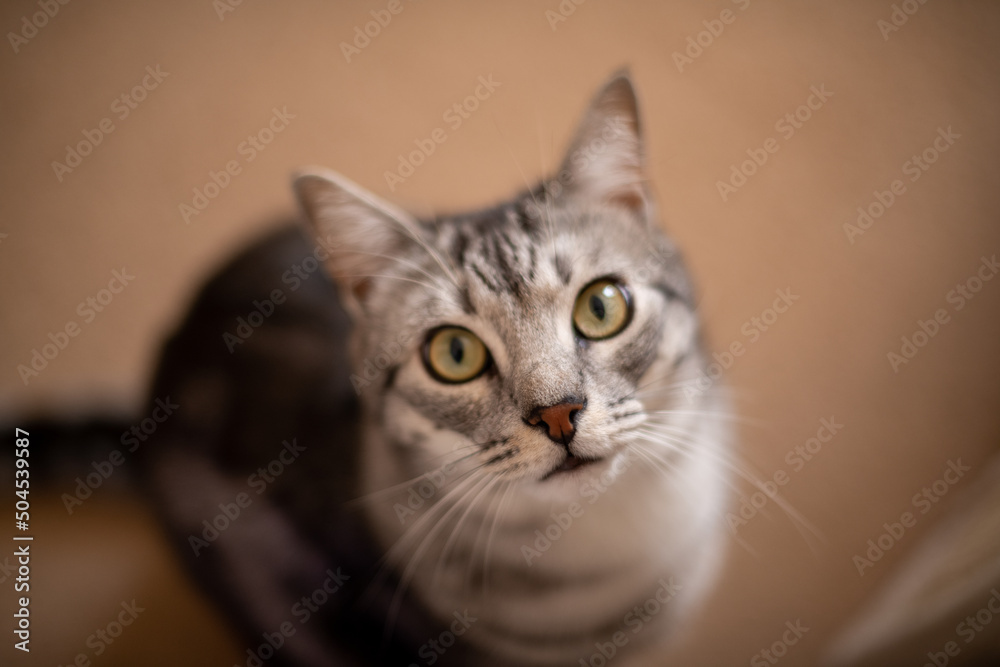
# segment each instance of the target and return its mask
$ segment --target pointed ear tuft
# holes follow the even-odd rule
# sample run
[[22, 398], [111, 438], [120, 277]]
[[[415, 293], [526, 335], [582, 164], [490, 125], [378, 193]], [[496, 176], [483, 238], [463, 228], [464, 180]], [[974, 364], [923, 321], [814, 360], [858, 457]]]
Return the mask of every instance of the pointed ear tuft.
[[615, 74], [595, 96], [578, 127], [558, 176], [569, 196], [579, 198], [589, 202], [612, 202], [640, 213], [648, 204], [645, 184], [645, 160], [641, 137], [637, 98], [627, 71], [623, 70]]
[[330, 250], [326, 265], [328, 273], [359, 302], [363, 302], [368, 293], [372, 277], [381, 273], [386, 265], [413, 243], [417, 236], [418, 223], [407, 213], [369, 192], [336, 172], [321, 168], [311, 168], [295, 174], [293, 186], [302, 207], [316, 234]]

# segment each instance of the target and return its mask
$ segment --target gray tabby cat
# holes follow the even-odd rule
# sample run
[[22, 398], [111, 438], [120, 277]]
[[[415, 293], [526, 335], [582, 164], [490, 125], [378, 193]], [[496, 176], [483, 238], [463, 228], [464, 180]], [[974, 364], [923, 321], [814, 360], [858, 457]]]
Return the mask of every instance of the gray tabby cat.
[[[528, 192], [487, 210], [420, 221], [331, 171], [310, 168], [295, 179], [295, 191], [322, 246], [315, 248], [337, 289], [310, 277], [319, 292], [286, 291], [289, 300], [223, 359], [217, 337], [251, 299], [232, 295], [236, 280], [255, 282], [254, 294], [267, 295], [271, 279], [309, 248], [293, 235], [269, 240], [227, 269], [203, 293], [188, 322], [168, 348], [153, 395], [173, 394], [178, 404], [222, 404], [235, 415], [205, 424], [187, 423], [185, 435], [162, 435], [152, 467], [153, 486], [181, 550], [252, 640], [246, 665], [271, 653], [290, 664], [396, 664], [587, 665], [599, 653], [621, 665], [655, 665], [665, 643], [711, 585], [723, 552], [728, 446], [725, 405], [715, 391], [685, 392], [706, 370], [690, 279], [672, 242], [662, 234], [647, 184], [636, 97], [626, 74], [607, 82], [589, 107], [558, 175]], [[221, 534], [191, 559], [191, 535], [207, 540], [205, 522], [242, 488], [245, 474], [275, 455], [281, 439], [297, 433], [309, 463], [294, 463]], [[324, 623], [303, 622], [270, 653], [257, 648], [334, 565], [344, 565], [343, 587], [323, 609]], [[190, 352], [201, 345], [199, 318], [217, 317], [213, 352]], [[354, 327], [341, 351], [345, 328], [338, 300]], [[309, 336], [299, 327], [314, 318]], [[382, 553], [381, 567], [365, 570]]]

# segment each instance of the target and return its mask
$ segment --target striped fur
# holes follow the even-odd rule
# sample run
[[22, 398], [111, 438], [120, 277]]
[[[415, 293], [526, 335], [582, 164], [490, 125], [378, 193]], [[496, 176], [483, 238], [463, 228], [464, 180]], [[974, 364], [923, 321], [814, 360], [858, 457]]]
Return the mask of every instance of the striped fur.
[[[673, 579], [681, 592], [624, 647], [616, 664], [649, 664], [682, 613], [705, 594], [721, 553], [727, 441], [724, 406], [714, 392], [685, 396], [682, 387], [705, 369], [691, 282], [674, 245], [661, 231], [645, 181], [640, 125], [634, 93], [626, 75], [618, 75], [601, 90], [586, 113], [559, 173], [533, 190], [485, 211], [419, 221], [331, 171], [312, 169], [298, 176], [295, 189], [317, 232], [337, 247], [326, 265], [356, 326], [351, 351], [365, 419], [362, 472], [367, 516], [403, 589], [411, 590], [441, 620], [467, 609], [478, 621], [463, 638], [488, 656], [488, 664], [573, 665], [625, 626], [630, 610], [656, 595], [663, 582]], [[463, 326], [485, 342], [494, 364], [483, 376], [463, 384], [443, 384], [429, 375], [420, 358], [428, 333], [443, 325]], [[633, 318], [621, 333], [607, 340], [587, 341], [573, 330], [573, 303], [588, 283], [609, 276], [627, 287], [633, 304]], [[533, 410], [565, 401], [570, 396], [583, 402], [569, 452], [598, 463], [553, 475], [567, 451], [527, 421]]]

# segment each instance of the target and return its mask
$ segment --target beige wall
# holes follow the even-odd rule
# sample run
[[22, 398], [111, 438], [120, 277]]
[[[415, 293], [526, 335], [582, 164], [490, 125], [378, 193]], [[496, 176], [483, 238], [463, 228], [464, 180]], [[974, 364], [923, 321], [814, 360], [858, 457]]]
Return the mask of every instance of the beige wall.
[[[735, 547], [725, 581], [687, 651], [688, 664], [744, 664], [796, 618], [813, 629], [785, 662], [809, 665], [829, 638], [948, 502], [933, 508], [887, 557], [860, 578], [851, 559], [957, 456], [975, 469], [996, 446], [1000, 427], [1000, 279], [989, 282], [960, 310], [946, 299], [950, 290], [974, 276], [982, 258], [1000, 254], [997, 109], [1000, 74], [1000, 6], [992, 2], [928, 2], [885, 40], [877, 22], [890, 19], [891, 2], [586, 2], [553, 28], [545, 14], [559, 3], [402, 1], [403, 10], [348, 64], [338, 45], [388, 3], [244, 2], [220, 20], [210, 0], [188, 3], [69, 2], [25, 44], [0, 46], [3, 210], [0, 243], [0, 410], [10, 419], [34, 409], [62, 413], [92, 408], [136, 408], [158, 344], [211, 267], [292, 207], [288, 174], [301, 164], [325, 164], [418, 213], [476, 205], [502, 198], [553, 166], [589, 96], [611, 71], [628, 64], [642, 97], [652, 176], [667, 226], [685, 249], [700, 286], [702, 311], [715, 349], [747, 344], [728, 374], [745, 417], [743, 455], [767, 477], [780, 468], [789, 473], [786, 496], [827, 538], [813, 550], [780, 511], [755, 519], [739, 532], [748, 548]], [[382, 174], [439, 126], [448, 140], [392, 193]], [[941, 307], [951, 319], [910, 362], [894, 372], [886, 357]], [[188, 225], [177, 209], [232, 159], [242, 172]], [[16, 369], [73, 320], [80, 333], [26, 387]], [[779, 149], [725, 202], [715, 184], [770, 137]], [[783, 458], [832, 415], [845, 428], [798, 472]], [[115, 128], [60, 183], [51, 165], [107, 117]], [[906, 190], [852, 245], [843, 227], [899, 178]], [[444, 111], [473, 92], [479, 76], [492, 76], [501, 86], [456, 130], [442, 119]], [[787, 287], [801, 298], [753, 343], [740, 329]], [[727, 8], [735, 19], [680, 72], [672, 55]], [[77, 304], [97, 294], [122, 266], [136, 278], [91, 322]], [[949, 126], [960, 137], [914, 182], [905, 164]], [[238, 146], [267, 125], [275, 107], [295, 116], [251, 163]], [[813, 85], [833, 93], [792, 136], [775, 123], [808, 101]], [[126, 118], [117, 98], [142, 82], [148, 65], [169, 73]], [[108, 581], [172, 577], [163, 556], [138, 569], [106, 571]], [[70, 660], [91, 630], [74, 629], [49, 643], [52, 661]], [[15, 32], [38, 5], [21, 0], [0, 7], [0, 29]], [[89, 541], [78, 520], [54, 507], [53, 539]], [[48, 570], [54, 596], [79, 575], [69, 554]], [[98, 594], [81, 583], [70, 592], [81, 615], [103, 616], [85, 602]], [[100, 664], [128, 664], [129, 657], [109, 651]]]

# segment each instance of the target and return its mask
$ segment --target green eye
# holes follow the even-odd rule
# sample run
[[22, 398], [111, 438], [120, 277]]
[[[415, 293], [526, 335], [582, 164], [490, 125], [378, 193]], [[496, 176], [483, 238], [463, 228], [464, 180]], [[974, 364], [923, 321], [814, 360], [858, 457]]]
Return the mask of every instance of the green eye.
[[591, 284], [583, 290], [577, 298], [573, 313], [573, 322], [580, 335], [591, 340], [606, 339], [619, 333], [628, 324], [631, 313], [631, 305], [625, 288], [608, 279], [601, 279]]
[[488, 364], [490, 357], [486, 347], [474, 334], [463, 328], [447, 326], [432, 332], [424, 348], [424, 361], [431, 375], [440, 381], [448, 383], [460, 383], [469, 381], [480, 375]]

